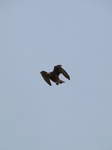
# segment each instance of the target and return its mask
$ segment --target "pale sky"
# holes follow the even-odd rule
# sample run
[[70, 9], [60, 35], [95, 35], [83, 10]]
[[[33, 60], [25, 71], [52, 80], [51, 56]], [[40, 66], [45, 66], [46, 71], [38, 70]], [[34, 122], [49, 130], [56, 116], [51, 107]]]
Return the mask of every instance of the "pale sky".
[[[45, 1], [36, 0], [28, 1], [24, 0], [14, 1], [2, 0], [0, 3], [0, 66], [1, 70], [0, 79], [0, 144], [0, 150], [112, 150], [112, 0], [106, 0], [82, 1], [74, 0], [59, 0], [53, 1], [49, 0]], [[59, 77], [66, 82], [58, 86], [53, 81], [51, 87], [44, 81], [40, 74], [40, 71], [45, 70], [49, 72], [52, 71], [54, 66], [60, 64], [69, 74], [72, 80], [68, 80], [62, 75]]]

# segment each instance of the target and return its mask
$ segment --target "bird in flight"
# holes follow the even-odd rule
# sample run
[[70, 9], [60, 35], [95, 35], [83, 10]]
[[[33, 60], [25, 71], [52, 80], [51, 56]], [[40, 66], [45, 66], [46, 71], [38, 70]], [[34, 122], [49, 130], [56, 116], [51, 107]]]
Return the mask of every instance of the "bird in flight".
[[51, 80], [57, 84], [58, 85], [66, 82], [62, 80], [59, 78], [60, 73], [61, 74], [63, 74], [66, 78], [70, 80], [70, 76], [68, 74], [62, 67], [62, 65], [56, 65], [58, 66], [54, 66], [54, 68], [52, 72], [41, 71], [40, 73], [46, 82], [51, 86], [51, 84], [50, 80]]

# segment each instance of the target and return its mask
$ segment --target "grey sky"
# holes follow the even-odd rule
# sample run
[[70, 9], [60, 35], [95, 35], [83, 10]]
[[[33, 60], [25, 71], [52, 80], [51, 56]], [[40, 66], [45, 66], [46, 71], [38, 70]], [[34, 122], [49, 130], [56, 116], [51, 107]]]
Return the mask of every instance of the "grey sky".
[[[112, 150], [112, 3], [110, 0], [102, 1], [76, 1], [72, 0], [42, 1], [15, 1], [1, 1], [0, 8], [0, 66], [1, 70], [0, 81], [0, 131], [0, 150], [50, 150]], [[52, 87], [49, 86], [43, 79], [40, 74], [40, 70], [52, 71], [54, 66], [58, 64], [62, 64], [63, 68], [70, 74], [71, 80], [69, 81], [61, 75], [60, 77], [66, 82], [63, 84], [58, 86], [52, 82]]]

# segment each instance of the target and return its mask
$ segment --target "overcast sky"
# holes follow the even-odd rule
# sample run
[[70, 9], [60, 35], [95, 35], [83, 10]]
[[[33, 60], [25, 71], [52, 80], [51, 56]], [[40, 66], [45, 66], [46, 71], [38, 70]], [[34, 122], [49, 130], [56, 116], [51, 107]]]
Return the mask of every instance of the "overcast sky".
[[[112, 0], [96, 0], [92, 1], [66, 0], [35, 0], [29, 1], [25, 0], [13, 1], [15, 0], [5, 1], [1, 0], [0, 5], [0, 66], [1, 70], [0, 77], [0, 150], [112, 150]], [[59, 77], [66, 82], [65, 83], [57, 86], [53, 81], [51, 87], [45, 82], [40, 74], [40, 71], [45, 70], [49, 72], [52, 71], [54, 66], [60, 64], [69, 74], [72, 80], [68, 80], [62, 75]]]

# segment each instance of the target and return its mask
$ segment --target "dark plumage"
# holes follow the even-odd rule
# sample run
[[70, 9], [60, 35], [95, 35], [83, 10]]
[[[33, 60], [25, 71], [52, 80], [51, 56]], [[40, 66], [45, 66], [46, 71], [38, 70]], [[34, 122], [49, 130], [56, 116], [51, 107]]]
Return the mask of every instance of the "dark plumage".
[[64, 83], [66, 81], [62, 81], [59, 77], [60, 74], [63, 74], [66, 78], [70, 80], [70, 77], [66, 71], [61, 67], [63, 65], [59, 65], [55, 66], [53, 71], [48, 73], [49, 72], [43, 71], [40, 72], [40, 73], [46, 82], [51, 86], [51, 84], [50, 80], [51, 80], [57, 84], [57, 85], [60, 84]]

